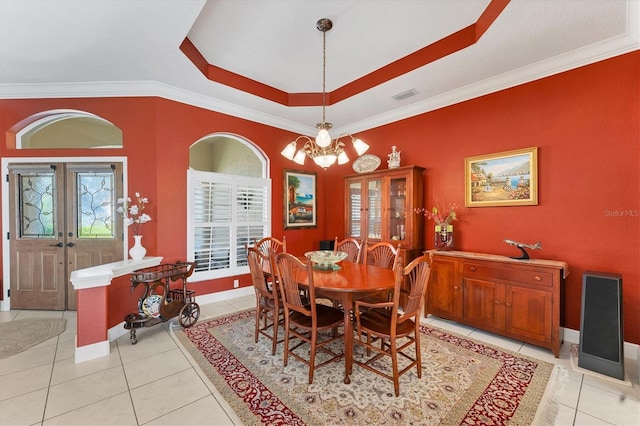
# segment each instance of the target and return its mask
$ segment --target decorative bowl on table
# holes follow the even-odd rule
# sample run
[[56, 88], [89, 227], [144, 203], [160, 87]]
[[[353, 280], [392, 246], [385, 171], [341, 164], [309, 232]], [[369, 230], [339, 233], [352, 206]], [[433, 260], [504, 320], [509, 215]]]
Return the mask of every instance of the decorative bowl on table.
[[317, 251], [310, 251], [305, 253], [305, 257], [309, 259], [314, 263], [314, 267], [318, 269], [329, 270], [333, 270], [340, 269], [340, 267], [337, 263], [345, 259], [349, 255], [345, 252], [328, 250], [319, 250]]

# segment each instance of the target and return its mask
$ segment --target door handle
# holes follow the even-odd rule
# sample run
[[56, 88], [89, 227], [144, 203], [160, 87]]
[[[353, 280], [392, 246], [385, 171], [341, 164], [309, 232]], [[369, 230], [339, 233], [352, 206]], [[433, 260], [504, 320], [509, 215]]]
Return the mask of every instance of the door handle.
[[58, 242], [60, 243], [54, 244], [49, 245], [49, 246], [54, 247], [63, 247], [63, 243], [62, 242]]
[[69, 242], [67, 245], [67, 247], [74, 247], [76, 244], [72, 242]]

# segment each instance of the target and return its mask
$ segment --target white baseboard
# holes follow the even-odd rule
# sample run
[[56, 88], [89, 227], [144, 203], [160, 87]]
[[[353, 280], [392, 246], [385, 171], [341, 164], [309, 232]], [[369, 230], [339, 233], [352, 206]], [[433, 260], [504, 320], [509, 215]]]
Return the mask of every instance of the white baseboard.
[[76, 335], [75, 348], [75, 356], [74, 361], [76, 364], [95, 359], [109, 355], [110, 351], [110, 341], [108, 340], [87, 345], [80, 347], [77, 346], [77, 337]]
[[255, 294], [253, 286], [244, 287], [220, 292], [206, 294], [201, 296], [197, 296], [197, 302], [200, 304], [207, 304], [216, 302], [225, 301], [237, 298], [251, 295]]
[[[201, 305], [229, 300], [250, 295], [254, 295], [254, 290], [252, 286], [235, 289], [197, 296], [197, 302]], [[122, 322], [113, 327], [108, 330], [108, 338], [109, 342], [113, 341], [130, 332], [130, 331], [124, 328], [126, 322], [122, 321]]]

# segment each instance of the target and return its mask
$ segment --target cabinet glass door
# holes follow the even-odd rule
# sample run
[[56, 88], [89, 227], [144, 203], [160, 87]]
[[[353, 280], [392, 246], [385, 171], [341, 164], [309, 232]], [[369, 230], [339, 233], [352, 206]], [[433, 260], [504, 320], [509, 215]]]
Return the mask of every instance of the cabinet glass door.
[[367, 239], [382, 239], [382, 179], [377, 179], [375, 180], [369, 180], [367, 187]]
[[402, 241], [406, 239], [406, 213], [407, 215], [406, 206], [406, 191], [407, 183], [405, 177], [392, 179], [390, 181], [390, 185], [388, 194], [389, 198], [389, 209], [390, 213], [388, 234], [392, 240], [397, 240]]
[[349, 192], [348, 215], [348, 226], [346, 230], [347, 234], [348, 235], [353, 238], [362, 238], [362, 212], [363, 208], [362, 203], [362, 181], [354, 181], [349, 183], [348, 192]]

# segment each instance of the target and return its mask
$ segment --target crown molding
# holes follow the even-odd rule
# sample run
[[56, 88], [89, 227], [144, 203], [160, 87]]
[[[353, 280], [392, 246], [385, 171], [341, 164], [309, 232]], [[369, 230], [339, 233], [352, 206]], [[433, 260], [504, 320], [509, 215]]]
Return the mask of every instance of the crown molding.
[[629, 13], [635, 16], [633, 25], [627, 25], [633, 30], [622, 36], [616, 37], [546, 60], [466, 86], [447, 92], [424, 101], [417, 102], [391, 111], [387, 113], [371, 117], [340, 128], [336, 128], [336, 133], [355, 133], [405, 119], [489, 94], [581, 67], [628, 53], [640, 49], [640, 1], [634, 3], [636, 10]]

